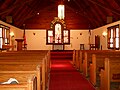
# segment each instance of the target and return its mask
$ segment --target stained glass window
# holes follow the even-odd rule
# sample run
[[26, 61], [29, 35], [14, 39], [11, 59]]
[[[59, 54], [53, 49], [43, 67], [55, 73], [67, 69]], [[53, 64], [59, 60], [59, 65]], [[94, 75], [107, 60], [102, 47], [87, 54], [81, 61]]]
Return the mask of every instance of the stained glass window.
[[60, 24], [56, 24], [55, 27], [55, 43], [61, 43], [61, 34], [62, 36], [61, 32], [62, 34], [61, 29], [61, 25]]
[[63, 33], [64, 39], [64, 43], [68, 43], [69, 41], [69, 34], [68, 30], [64, 30]]
[[53, 43], [53, 31], [52, 30], [48, 30], [48, 43]]
[[54, 19], [51, 23], [50, 29], [46, 30], [46, 44], [49, 44], [54, 45], [52, 44], [57, 45], [64, 45], [62, 44], [66, 45], [64, 44], [70, 44], [70, 30], [67, 29], [65, 24], [64, 20], [60, 20], [60, 19], [56, 17], [55, 19], [54, 17]]

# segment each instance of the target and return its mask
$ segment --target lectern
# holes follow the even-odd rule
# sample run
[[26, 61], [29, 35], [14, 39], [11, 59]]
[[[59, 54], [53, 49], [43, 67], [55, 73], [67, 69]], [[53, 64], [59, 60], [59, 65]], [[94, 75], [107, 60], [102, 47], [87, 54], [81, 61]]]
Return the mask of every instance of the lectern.
[[17, 51], [23, 50], [22, 49], [22, 44], [24, 40], [25, 39], [15, 39], [17, 42]]

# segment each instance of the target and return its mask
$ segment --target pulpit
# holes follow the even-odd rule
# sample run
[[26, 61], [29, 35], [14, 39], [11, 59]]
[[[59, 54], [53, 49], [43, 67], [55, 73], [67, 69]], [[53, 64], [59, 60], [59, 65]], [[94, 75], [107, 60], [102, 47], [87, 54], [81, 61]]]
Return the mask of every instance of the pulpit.
[[23, 50], [22, 49], [22, 44], [24, 40], [25, 39], [15, 39], [17, 42], [17, 51]]

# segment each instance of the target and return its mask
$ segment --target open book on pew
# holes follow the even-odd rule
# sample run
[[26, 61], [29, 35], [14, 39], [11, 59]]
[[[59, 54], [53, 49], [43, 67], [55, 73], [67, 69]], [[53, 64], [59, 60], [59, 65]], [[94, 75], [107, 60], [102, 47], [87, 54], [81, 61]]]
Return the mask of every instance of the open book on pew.
[[19, 82], [14, 78], [10, 78], [8, 81], [0, 83], [1, 84], [18, 84]]

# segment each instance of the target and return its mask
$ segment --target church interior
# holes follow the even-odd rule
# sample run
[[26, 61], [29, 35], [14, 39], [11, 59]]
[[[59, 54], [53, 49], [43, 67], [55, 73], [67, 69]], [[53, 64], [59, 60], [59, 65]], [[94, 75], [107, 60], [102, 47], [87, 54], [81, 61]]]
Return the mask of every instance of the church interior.
[[0, 0], [0, 62], [0, 90], [120, 90], [120, 28], [120, 0]]

